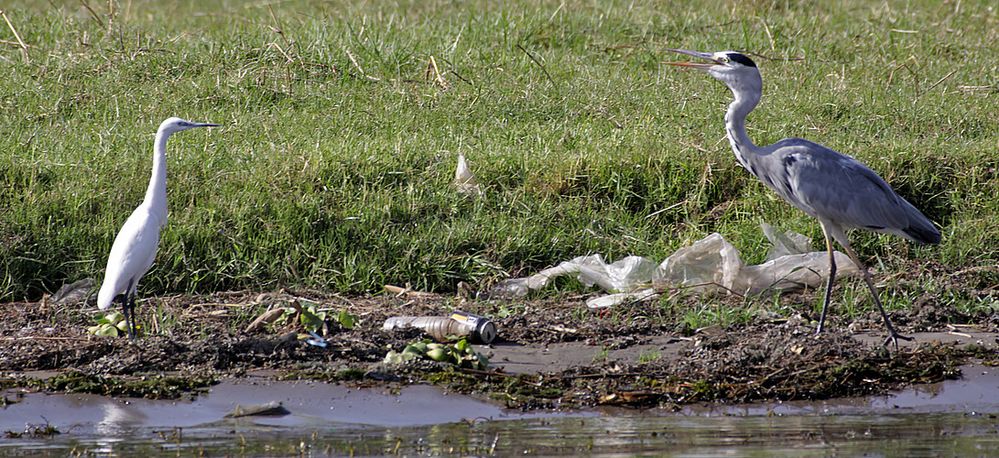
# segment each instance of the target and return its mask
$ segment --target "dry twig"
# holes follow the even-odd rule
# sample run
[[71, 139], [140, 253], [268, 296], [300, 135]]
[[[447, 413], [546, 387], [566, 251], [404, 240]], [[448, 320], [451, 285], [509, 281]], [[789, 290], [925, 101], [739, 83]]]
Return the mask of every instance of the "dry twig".
[[532, 61], [540, 67], [547, 78], [554, 87], [556, 84], [554, 80], [543, 64], [531, 53], [525, 48], [521, 44], [517, 43], [517, 48], [524, 52]]
[[3, 10], [0, 10], [0, 14], [3, 18], [16, 39], [19, 46], [20, 46], [23, 58], [24, 58], [25, 62], [30, 62], [30, 58], [28, 52], [28, 46], [24, 42], [9, 18]]
[[441, 89], [446, 90], [448, 89], [450, 85], [443, 77], [440, 72], [434, 57], [430, 56], [425, 73], [425, 80], [433, 80]]
[[80, 0], [82, 5], [89, 13], [91, 17], [98, 25], [102, 27], [104, 26], [103, 22], [100, 18], [99, 14], [90, 6], [88, 0]]
[[370, 81], [376, 82], [381, 80], [380, 79], [372, 76], [367, 75], [363, 69], [359, 64], [350, 50], [345, 48], [344, 50], [352, 64], [362, 77]]

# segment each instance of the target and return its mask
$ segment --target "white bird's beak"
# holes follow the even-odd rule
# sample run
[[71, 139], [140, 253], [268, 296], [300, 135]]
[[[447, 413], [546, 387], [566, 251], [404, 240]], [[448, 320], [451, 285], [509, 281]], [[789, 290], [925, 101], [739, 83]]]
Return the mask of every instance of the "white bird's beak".
[[194, 127], [216, 127], [220, 126], [220, 124], [208, 123], [192, 123], [193, 128]]
[[715, 59], [712, 54], [708, 53], [688, 50], [667, 48], [667, 50], [711, 61], [711, 63], [703, 63], [683, 61], [677, 62], [663, 62], [668, 65], [692, 68], [706, 70], [716, 65], [722, 64]]

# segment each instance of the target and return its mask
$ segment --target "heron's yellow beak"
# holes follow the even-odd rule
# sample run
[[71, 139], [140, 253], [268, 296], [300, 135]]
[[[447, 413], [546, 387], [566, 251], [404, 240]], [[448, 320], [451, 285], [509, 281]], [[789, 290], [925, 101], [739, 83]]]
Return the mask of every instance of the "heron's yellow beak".
[[674, 52], [709, 61], [711, 63], [689, 62], [664, 62], [664, 64], [675, 66], [685, 67], [706, 70], [721, 63], [716, 61], [713, 55], [709, 53], [680, 49], [667, 48], [668, 51]]
[[680, 61], [676, 62], [662, 62], [667, 65], [683, 67], [687, 67], [705, 70], [717, 64], [709, 63], [701, 63], [691, 62]]

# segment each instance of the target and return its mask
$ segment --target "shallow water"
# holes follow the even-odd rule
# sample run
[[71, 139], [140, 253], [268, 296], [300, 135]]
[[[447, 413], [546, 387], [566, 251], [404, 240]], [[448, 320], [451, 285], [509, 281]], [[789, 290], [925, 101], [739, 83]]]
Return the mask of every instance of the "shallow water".
[[[20, 402], [0, 410], [0, 430], [23, 431], [26, 424], [50, 424], [63, 433], [49, 438], [0, 439], [0, 455], [62, 455], [72, 452], [127, 455], [148, 454], [324, 455], [509, 454], [633, 456], [644, 454], [686, 456], [748, 455], [769, 456], [791, 455], [958, 456], [993, 456], [999, 454], [999, 376], [989, 367], [968, 366], [963, 379], [913, 388], [889, 396], [813, 402], [770, 403], [730, 406], [691, 406], [676, 414], [657, 410], [599, 409], [582, 412], [513, 412], [467, 397], [445, 394], [430, 386], [407, 386], [395, 392], [385, 388], [359, 389], [321, 383], [284, 382], [244, 379], [225, 382], [191, 403], [107, 398], [101, 396], [28, 394]], [[290, 415], [224, 418], [236, 405], [259, 404], [280, 400]]]

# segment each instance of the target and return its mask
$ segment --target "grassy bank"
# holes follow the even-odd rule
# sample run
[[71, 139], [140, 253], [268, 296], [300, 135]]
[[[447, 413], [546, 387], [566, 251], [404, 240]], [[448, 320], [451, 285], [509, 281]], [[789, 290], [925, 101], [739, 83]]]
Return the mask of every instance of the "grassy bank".
[[[137, 1], [91, 2], [92, 13], [75, 2], [15, 2], [6, 12], [28, 47], [26, 59], [4, 23], [0, 34], [0, 243], [0, 300], [34, 298], [85, 275], [100, 279], [113, 236], [142, 195], [149, 177], [152, 136], [159, 121], [171, 115], [225, 124], [214, 131], [177, 134], [168, 154], [170, 218], [154, 268], [140, 286], [144, 295], [300, 285], [349, 292], [370, 291], [390, 282], [437, 291], [453, 290], [456, 284], [530, 272], [580, 254], [663, 256], [713, 231], [721, 232], [751, 261], [760, 261], [767, 247], [757, 225], [762, 220], [821, 239], [819, 224], [784, 203], [737, 166], [723, 137], [722, 114], [731, 97], [723, 86], [703, 75], [663, 67], [667, 47], [750, 50], [774, 59], [757, 58], [765, 79], [764, 103], [749, 119], [750, 134], [759, 145], [790, 136], [808, 137], [863, 160], [944, 229], [940, 247], [914, 247], [898, 238], [854, 233], [860, 253], [888, 272], [912, 269], [913, 260], [932, 259], [946, 267], [897, 292], [900, 305], [927, 290], [969, 306], [984, 300], [948, 282], [950, 273], [982, 266], [971, 280], [982, 287], [999, 283], [994, 267], [999, 259], [999, 125], [994, 114], [999, 111], [999, 18], [989, 2], [848, 3], [845, 7], [813, 2], [616, 3], [612, 2], [431, 2], [351, 3], [294, 0], [285, 2]], [[465, 153], [486, 192], [477, 202], [455, 195], [451, 182], [456, 154]], [[425, 77], [431, 56], [439, 67], [441, 80]]]

